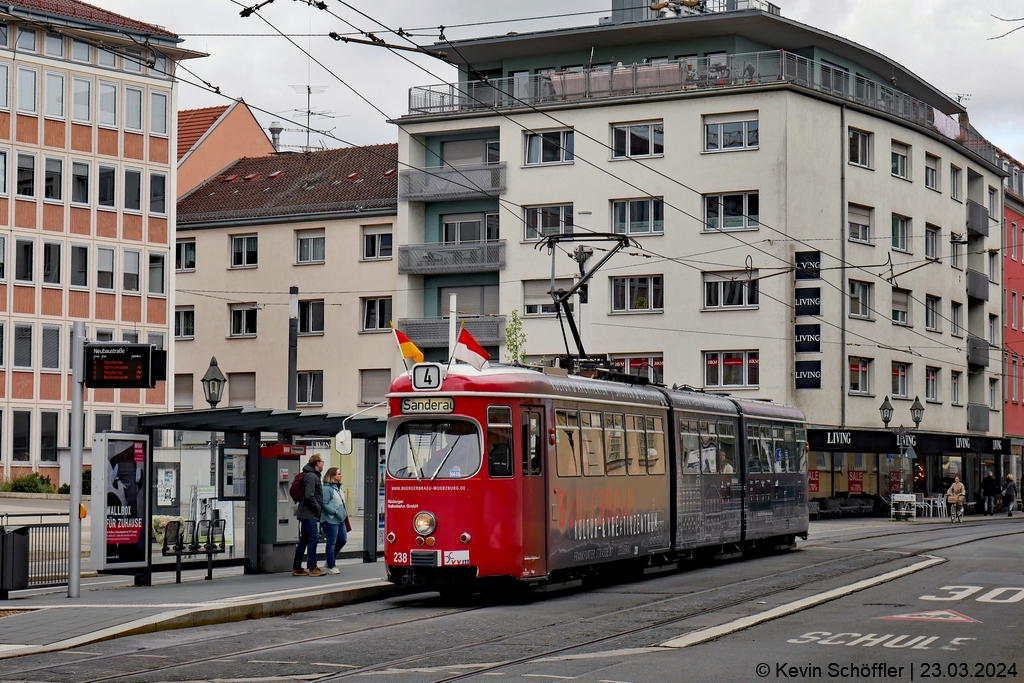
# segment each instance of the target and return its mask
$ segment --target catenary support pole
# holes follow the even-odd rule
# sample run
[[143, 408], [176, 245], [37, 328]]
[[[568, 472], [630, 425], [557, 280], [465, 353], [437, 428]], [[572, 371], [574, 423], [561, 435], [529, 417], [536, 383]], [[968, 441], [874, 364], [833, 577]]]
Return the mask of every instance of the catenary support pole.
[[[68, 598], [80, 598], [82, 538], [82, 522], [80, 512], [83, 492], [82, 487], [84, 423], [84, 347], [85, 327], [83, 322], [77, 320], [73, 325], [72, 366], [73, 370], [70, 451], [70, 470], [68, 576]], [[96, 501], [92, 514], [104, 514], [103, 501]]]
[[449, 297], [449, 341], [448, 358], [450, 363], [454, 356], [457, 339], [457, 294], [451, 293]]
[[297, 286], [292, 286], [289, 291], [290, 295], [289, 304], [288, 361], [288, 387], [287, 394], [288, 410], [296, 411], [297, 403], [297, 342], [299, 323], [299, 305], [298, 298], [299, 290]]
[[369, 438], [364, 441], [364, 493], [363, 544], [363, 563], [376, 563], [377, 551], [378, 509], [379, 487], [379, 467], [378, 440], [374, 438]]

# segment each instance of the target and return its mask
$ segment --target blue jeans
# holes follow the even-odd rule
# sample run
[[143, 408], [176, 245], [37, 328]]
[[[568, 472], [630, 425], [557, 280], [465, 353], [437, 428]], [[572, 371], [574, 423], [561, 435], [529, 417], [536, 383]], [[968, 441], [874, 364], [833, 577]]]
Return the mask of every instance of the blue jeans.
[[326, 561], [328, 568], [334, 568], [336, 565], [336, 554], [341, 551], [347, 540], [347, 533], [344, 524], [322, 523], [326, 536], [325, 541], [325, 547]]
[[984, 513], [994, 513], [994, 507], [995, 497], [992, 495], [984, 495]]
[[313, 570], [316, 566], [317, 552], [317, 545], [319, 540], [318, 527], [318, 520], [314, 519], [308, 519], [304, 520], [300, 520], [300, 534], [298, 543], [296, 548], [293, 566], [293, 570], [301, 569], [302, 554], [307, 553], [307, 570]]

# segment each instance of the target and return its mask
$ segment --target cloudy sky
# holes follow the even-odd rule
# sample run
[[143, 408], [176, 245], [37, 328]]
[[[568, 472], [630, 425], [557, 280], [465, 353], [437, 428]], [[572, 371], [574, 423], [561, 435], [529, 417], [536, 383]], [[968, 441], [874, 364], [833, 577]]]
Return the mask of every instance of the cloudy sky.
[[[421, 46], [436, 41], [438, 25], [445, 25], [447, 38], [462, 38], [594, 23], [610, 9], [611, 0], [523, 0], [502, 4], [489, 0], [391, 0], [383, 2], [326, 0], [330, 11], [342, 19], [309, 6], [305, 0], [277, 0], [259, 11], [274, 27], [255, 16], [242, 19], [236, 0], [91, 0], [96, 4], [146, 22], [162, 25], [186, 38], [185, 46], [211, 55], [186, 64], [202, 79], [220, 87], [221, 91], [279, 116], [256, 112], [265, 126], [273, 118], [301, 116], [290, 110], [305, 108], [305, 95], [297, 94], [290, 86], [310, 83], [328, 88], [312, 102], [314, 109], [331, 112], [335, 118], [314, 119], [314, 128], [331, 129], [338, 138], [359, 144], [395, 141], [397, 133], [384, 117], [337, 79], [341, 79], [390, 117], [406, 113], [408, 87], [453, 79], [450, 67], [428, 57], [410, 56], [421, 69], [382, 49], [335, 42], [326, 36], [329, 31], [352, 32], [343, 19], [364, 30], [380, 32], [381, 26], [354, 11], [358, 9], [391, 28], [413, 29]], [[1019, 73], [1024, 62], [1024, 30], [998, 40], [988, 40], [1024, 23], [1006, 23], [993, 17], [1024, 18], [1023, 0], [776, 0], [786, 17], [835, 33], [887, 55], [945, 92], [971, 94], [966, 104], [973, 124], [994, 143], [1024, 161], [1024, 94]], [[216, 95], [183, 83], [180, 89], [179, 108], [210, 106], [225, 101]], [[459, 24], [536, 17], [566, 13], [587, 13], [575, 16], [453, 28]], [[310, 61], [297, 47], [275, 34], [275, 27], [289, 34], [335, 74]], [[285, 143], [303, 144], [303, 133], [285, 133]], [[381, 34], [392, 42], [401, 42], [394, 36]], [[329, 147], [342, 144], [328, 139]]]

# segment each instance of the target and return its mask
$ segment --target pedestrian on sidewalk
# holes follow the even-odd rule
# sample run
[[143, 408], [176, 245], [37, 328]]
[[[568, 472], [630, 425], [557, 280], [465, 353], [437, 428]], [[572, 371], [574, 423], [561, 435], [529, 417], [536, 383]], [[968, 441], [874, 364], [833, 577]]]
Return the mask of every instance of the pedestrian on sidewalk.
[[341, 487], [342, 475], [338, 467], [330, 467], [324, 476], [323, 499], [323, 509], [320, 520], [325, 533], [325, 546], [326, 562], [329, 574], [339, 574], [340, 570], [336, 566], [336, 556], [347, 541], [346, 527], [347, 513], [345, 502], [344, 493]]
[[990, 516], [994, 515], [994, 507], [995, 497], [998, 490], [998, 482], [994, 477], [992, 471], [987, 471], [986, 475], [981, 483], [981, 490], [983, 498], [984, 514]]
[[[296, 516], [300, 524], [300, 534], [293, 562], [293, 576], [323, 576], [327, 573], [316, 566], [317, 547], [319, 539], [318, 528], [323, 506], [323, 487], [319, 476], [325, 463], [320, 455], [312, 454], [300, 473], [302, 477], [301, 483], [302, 495], [296, 510]], [[302, 569], [302, 559], [304, 552], [307, 556], [307, 569]]]
[[1017, 487], [1012, 474], [1007, 474], [1006, 483], [1002, 491], [1004, 507], [1008, 510], [1008, 517], [1012, 517], [1012, 511], [1018, 494]]

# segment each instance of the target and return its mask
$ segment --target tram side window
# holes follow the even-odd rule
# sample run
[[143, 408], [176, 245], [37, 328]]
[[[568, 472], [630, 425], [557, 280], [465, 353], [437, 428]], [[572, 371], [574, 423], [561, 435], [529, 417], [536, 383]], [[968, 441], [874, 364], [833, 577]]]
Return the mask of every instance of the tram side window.
[[761, 446], [758, 437], [758, 428], [755, 426], [747, 426], [748, 457], [748, 465], [747, 469], [748, 473], [762, 473], [762, 465]]
[[770, 426], [761, 426], [760, 431], [762, 446], [762, 471], [767, 473], [780, 471], [778, 470], [775, 451], [771, 440], [772, 430]]
[[644, 416], [632, 415], [627, 415], [627, 429], [626, 433], [627, 451], [627, 471], [629, 475], [646, 475], [645, 455], [647, 451], [645, 429], [645, 421]]
[[578, 477], [581, 473], [581, 448], [578, 415], [576, 411], [556, 410], [556, 470], [559, 477]]
[[542, 474], [543, 450], [541, 413], [536, 411], [524, 411], [522, 429], [522, 464], [524, 476], [538, 476]]
[[626, 464], [624, 418], [622, 414], [605, 413], [604, 417], [606, 454], [605, 467], [606, 474], [610, 476], [626, 475]]
[[600, 412], [582, 411], [580, 415], [582, 432], [583, 454], [583, 472], [585, 476], [604, 476], [604, 440], [602, 430], [602, 416]]
[[680, 440], [681, 444], [680, 453], [680, 470], [685, 474], [700, 474], [700, 440], [698, 432], [698, 424], [696, 420], [680, 419]]
[[795, 473], [799, 471], [797, 463], [794, 434], [792, 427], [786, 427], [780, 426], [778, 429], [781, 439], [780, 445], [783, 450], [783, 471], [790, 473]]
[[719, 437], [718, 474], [733, 474], [736, 472], [735, 449], [735, 424], [726, 422], [718, 422], [718, 429]]
[[807, 473], [806, 432], [802, 429], [796, 429], [796, 447], [798, 472], [803, 473]]
[[492, 477], [510, 477], [514, 476], [513, 453], [513, 438], [512, 411], [510, 407], [504, 406], [488, 406], [487, 415], [488, 474]]
[[717, 473], [718, 442], [716, 429], [717, 425], [715, 422], [700, 421], [699, 425], [700, 431], [701, 457], [701, 471], [704, 473]]
[[662, 417], [647, 416], [646, 420], [647, 434], [647, 450], [646, 459], [647, 473], [653, 475], [663, 475], [667, 471], [665, 462], [667, 455], [665, 447], [665, 438]]

